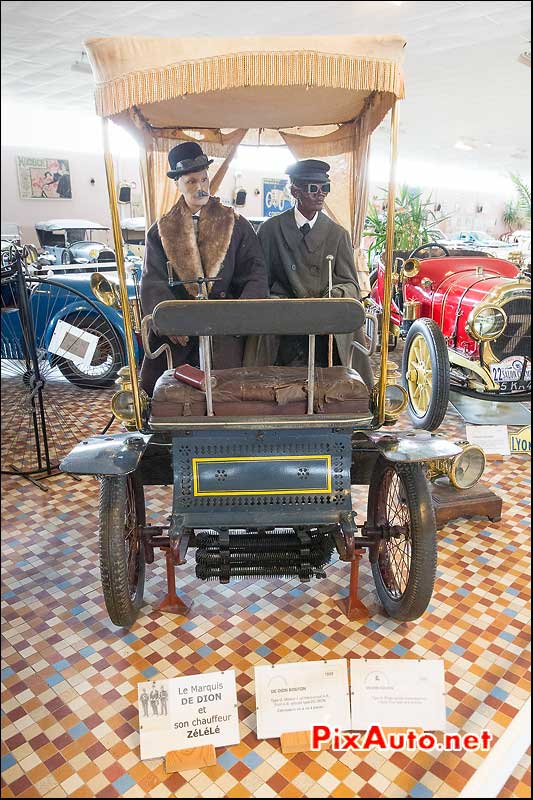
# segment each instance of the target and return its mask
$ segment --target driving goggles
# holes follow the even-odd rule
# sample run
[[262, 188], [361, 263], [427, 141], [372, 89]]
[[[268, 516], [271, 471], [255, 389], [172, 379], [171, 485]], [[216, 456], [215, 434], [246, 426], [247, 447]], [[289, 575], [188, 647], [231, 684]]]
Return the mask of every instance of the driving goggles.
[[300, 183], [300, 182], [296, 184], [298, 188], [307, 193], [314, 194], [320, 191], [324, 194], [328, 194], [330, 192], [331, 186], [330, 182], [322, 183]]

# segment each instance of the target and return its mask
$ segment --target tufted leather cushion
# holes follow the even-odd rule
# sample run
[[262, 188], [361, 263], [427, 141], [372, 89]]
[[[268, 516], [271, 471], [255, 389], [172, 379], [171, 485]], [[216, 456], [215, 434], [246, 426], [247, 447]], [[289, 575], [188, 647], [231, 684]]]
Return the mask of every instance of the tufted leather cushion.
[[[214, 415], [222, 417], [278, 415], [305, 415], [307, 410], [307, 367], [258, 367], [218, 370], [212, 372], [218, 381], [212, 391]], [[366, 413], [369, 408], [369, 391], [357, 371], [340, 366], [328, 368], [316, 368], [315, 373], [315, 397], [314, 412], [322, 414], [337, 414]], [[169, 421], [186, 416], [204, 416], [206, 412], [205, 395], [201, 391], [176, 380], [172, 370], [167, 370], [158, 380], [154, 389], [151, 407], [151, 414], [154, 421]]]

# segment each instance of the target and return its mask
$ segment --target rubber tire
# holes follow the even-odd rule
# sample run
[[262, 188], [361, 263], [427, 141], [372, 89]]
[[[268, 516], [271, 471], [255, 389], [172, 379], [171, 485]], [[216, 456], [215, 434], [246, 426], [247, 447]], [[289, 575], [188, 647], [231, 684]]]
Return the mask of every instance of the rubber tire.
[[382, 577], [377, 558], [371, 558], [371, 566], [378, 596], [386, 612], [391, 618], [401, 621], [412, 621], [423, 615], [429, 604], [433, 593], [437, 562], [437, 537], [435, 516], [428, 482], [420, 464], [395, 464], [380, 456], [377, 461], [370, 479], [367, 516], [368, 524], [372, 527], [379, 525], [383, 518], [380, 509], [379, 491], [383, 489], [387, 470], [391, 470], [399, 475], [404, 489], [410, 517], [411, 560], [406, 589], [399, 599], [394, 598], [387, 590]]
[[127, 476], [106, 476], [101, 479], [99, 505], [99, 551], [101, 580], [105, 603], [111, 622], [120, 627], [129, 627], [136, 619], [143, 600], [145, 575], [145, 553], [141, 542], [139, 554], [139, 570], [135, 596], [130, 596], [124, 541], [124, 520], [126, 511], [127, 483], [131, 482], [134, 493], [136, 516], [139, 525], [145, 525], [145, 507], [143, 485], [134, 473]]
[[119, 335], [115, 328], [105, 318], [94, 315], [85, 319], [82, 324], [76, 324], [76, 317], [67, 316], [64, 321], [91, 333], [98, 332], [102, 334], [109, 332], [109, 338], [113, 362], [109, 372], [102, 376], [86, 376], [69, 360], [59, 357], [55, 360], [55, 364], [59, 369], [65, 378], [78, 387], [99, 389], [109, 387], [114, 385], [120, 369], [124, 364], [123, 358], [118, 339]]
[[[420, 318], [413, 323], [409, 329], [404, 346], [402, 361], [402, 383], [407, 392], [409, 401], [408, 408], [414, 427], [430, 431], [436, 430], [441, 424], [445, 417], [449, 402], [450, 384], [450, 368], [447, 347], [443, 334], [437, 324], [429, 318]], [[406, 376], [407, 374], [409, 350], [413, 339], [419, 334], [423, 336], [429, 349], [432, 373], [432, 382], [430, 403], [426, 413], [421, 417], [417, 415], [412, 405]]]

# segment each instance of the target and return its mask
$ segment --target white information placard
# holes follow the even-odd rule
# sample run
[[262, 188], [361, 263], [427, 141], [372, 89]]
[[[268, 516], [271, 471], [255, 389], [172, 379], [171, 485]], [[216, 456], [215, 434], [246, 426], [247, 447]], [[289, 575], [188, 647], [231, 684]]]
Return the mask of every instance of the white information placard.
[[482, 447], [486, 454], [491, 455], [510, 455], [510, 450], [508, 434], [508, 429], [506, 425], [472, 425], [466, 424], [466, 439], [471, 443]]
[[229, 671], [138, 683], [138, 702], [140, 726], [140, 740], [141, 760], [165, 756], [170, 751], [198, 747], [208, 744], [224, 746], [240, 743], [235, 674], [234, 669]]
[[77, 366], [91, 365], [100, 337], [68, 323], [63, 320], [58, 320], [56, 325], [48, 348], [49, 352], [62, 357], [73, 362]]
[[280, 737], [282, 733], [287, 733], [311, 730], [313, 725], [327, 725], [345, 730], [349, 727], [350, 717], [347, 663], [344, 658], [326, 661], [299, 662], [255, 667], [255, 683], [257, 722], [257, 738], [262, 739]]
[[389, 727], [404, 727], [421, 728], [427, 731], [444, 731], [446, 726], [444, 662], [440, 660], [386, 659], [351, 659], [350, 664], [351, 698], [352, 719], [350, 727], [354, 730], [367, 730], [374, 725]]

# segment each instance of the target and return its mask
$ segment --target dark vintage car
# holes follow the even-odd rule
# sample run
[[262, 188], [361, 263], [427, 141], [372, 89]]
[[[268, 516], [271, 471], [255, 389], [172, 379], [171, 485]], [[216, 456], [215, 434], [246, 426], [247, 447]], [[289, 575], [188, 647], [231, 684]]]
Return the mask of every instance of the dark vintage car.
[[[334, 365], [315, 352], [316, 338], [353, 333], [363, 327], [367, 316], [360, 301], [347, 298], [261, 299], [206, 299], [213, 276], [195, 275], [201, 297], [193, 300], [163, 299], [140, 321], [145, 358], [155, 358], [167, 350], [167, 366], [148, 398], [139, 384], [121, 252], [112, 155], [107, 148], [105, 162], [113, 216], [120, 294], [125, 323], [128, 366], [123, 368], [110, 407], [125, 431], [85, 438], [61, 461], [61, 470], [73, 475], [95, 475], [100, 479], [100, 559], [103, 596], [113, 624], [131, 626], [142, 606], [146, 567], [163, 548], [167, 565], [168, 596], [160, 608], [186, 614], [186, 604], [176, 595], [175, 568], [186, 569], [188, 556], [195, 550], [196, 577], [225, 583], [238, 578], [289, 577], [305, 582], [322, 577], [335, 552], [347, 566], [348, 597], [343, 607], [349, 620], [365, 612], [358, 597], [358, 560], [367, 548], [378, 596], [387, 614], [400, 621], [414, 620], [425, 612], [433, 592], [437, 558], [436, 522], [427, 477], [428, 466], [453, 470], [471, 485], [483, 473], [483, 453], [426, 432], [390, 430], [407, 403], [406, 391], [393, 379], [384, 348], [376, 386], [368, 386], [354, 369]], [[257, 40], [242, 41], [241, 64], [230, 84], [207, 91], [201, 82], [166, 81], [166, 53], [179, 53], [181, 39], [151, 40], [150, 72], [139, 71], [138, 50], [117, 37], [84, 42], [108, 92], [115, 85], [103, 66], [120, 61], [119, 83], [134, 90], [121, 95], [121, 122], [130, 129], [141, 120], [148, 141], [183, 125], [186, 112], [188, 132], [202, 139], [206, 128], [250, 128], [253, 141], [258, 141], [264, 127], [277, 133], [280, 128], [311, 126], [310, 144], [337, 122], [343, 129], [347, 111], [357, 115], [353, 130], [342, 141], [340, 154], [354, 155], [361, 147], [361, 170], [366, 176], [367, 138], [354, 138], [356, 130], [366, 137], [390, 108], [392, 141], [396, 140], [399, 122], [395, 102], [404, 94], [400, 61], [405, 43], [400, 37], [364, 37], [340, 37], [327, 70], [313, 55], [329, 42], [314, 38], [300, 41], [308, 69], [302, 70], [301, 53], [283, 53], [282, 70], [270, 61], [284, 43], [271, 38], [256, 52]], [[217, 336], [307, 336], [307, 366], [217, 369], [211, 360], [211, 339]], [[168, 343], [150, 351], [150, 329], [162, 337], [198, 337], [199, 364], [174, 365]], [[167, 525], [150, 525], [144, 497], [144, 486], [173, 486]], [[205, 41], [198, 41], [190, 52], [203, 48], [202, 75], [211, 75], [222, 55], [210, 58]], [[388, 337], [391, 268], [388, 264], [382, 329]], [[351, 486], [368, 486], [366, 520], [361, 499], [355, 499]], [[164, 97], [135, 95], [139, 87], [164, 87]], [[159, 177], [147, 169], [147, 195], [155, 197]], [[194, 76], [197, 62], [184, 56], [179, 68]], [[359, 341], [352, 346], [361, 358], [370, 358], [370, 348]], [[108, 116], [117, 116], [117, 107], [99, 107], [107, 131]], [[392, 232], [394, 213], [390, 206], [387, 229]], [[115, 300], [104, 281], [99, 291]], [[310, 87], [322, 87], [311, 101]], [[268, 64], [268, 77], [256, 69]], [[384, 88], [383, 75], [395, 78]]]
[[[402, 368], [404, 384], [408, 394], [410, 414], [416, 427], [433, 430], [440, 425], [446, 412], [450, 390], [488, 400], [521, 401], [531, 397], [531, 283], [529, 275], [507, 260], [475, 254], [455, 255], [441, 244], [427, 244], [418, 248], [406, 259], [396, 258], [393, 275], [393, 294], [391, 317], [396, 332], [405, 339]], [[371, 279], [372, 287], [370, 302], [381, 310], [384, 286], [384, 267], [380, 265]]]

